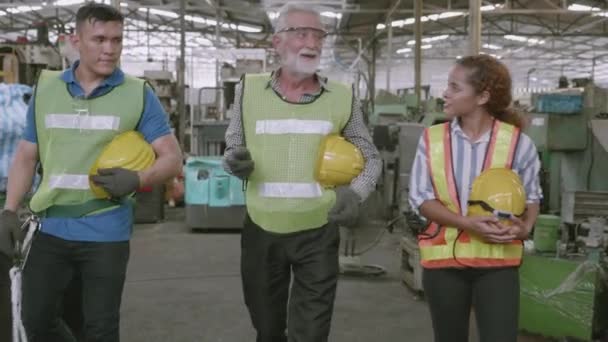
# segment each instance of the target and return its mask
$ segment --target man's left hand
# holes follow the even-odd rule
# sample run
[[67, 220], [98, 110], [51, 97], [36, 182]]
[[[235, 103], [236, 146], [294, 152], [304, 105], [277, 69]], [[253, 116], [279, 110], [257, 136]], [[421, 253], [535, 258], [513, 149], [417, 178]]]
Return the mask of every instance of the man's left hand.
[[128, 170], [123, 168], [111, 168], [107, 169], [98, 169], [98, 175], [91, 176], [91, 180], [96, 184], [100, 186], [111, 195], [112, 198], [119, 198], [133, 193], [140, 185], [140, 179], [138, 173], [135, 171]]
[[336, 197], [336, 201], [334, 207], [328, 212], [328, 221], [340, 225], [347, 226], [351, 226], [355, 224], [358, 218], [360, 202], [361, 199], [358, 194], [353, 191], [349, 186], [341, 186], [335, 189]]

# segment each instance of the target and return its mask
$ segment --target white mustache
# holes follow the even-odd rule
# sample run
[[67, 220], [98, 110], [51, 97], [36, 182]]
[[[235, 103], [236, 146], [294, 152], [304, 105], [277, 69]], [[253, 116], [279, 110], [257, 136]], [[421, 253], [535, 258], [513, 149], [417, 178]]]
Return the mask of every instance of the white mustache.
[[315, 50], [312, 50], [306, 49], [298, 52], [298, 56], [307, 55], [311, 55], [318, 56], [319, 54], [319, 52]]

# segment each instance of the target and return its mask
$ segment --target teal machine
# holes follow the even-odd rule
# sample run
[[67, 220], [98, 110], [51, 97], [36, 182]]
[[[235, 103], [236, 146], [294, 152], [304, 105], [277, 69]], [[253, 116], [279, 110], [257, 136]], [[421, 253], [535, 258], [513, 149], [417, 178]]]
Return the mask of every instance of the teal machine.
[[202, 229], [225, 228], [241, 228], [244, 221], [245, 207], [245, 201], [242, 181], [223, 170], [221, 157], [212, 156], [206, 157], [192, 157], [187, 160], [185, 167], [185, 187], [186, 221], [189, 227]]
[[229, 121], [221, 120], [209, 120], [196, 123], [192, 126], [193, 143], [193, 151], [199, 155], [188, 158], [184, 167], [185, 186], [186, 223], [190, 228], [207, 230], [216, 229], [242, 229], [246, 213], [243, 186], [243, 181], [227, 173], [222, 166], [222, 157], [225, 147], [224, 137]]
[[533, 243], [527, 242], [522, 265], [520, 269], [521, 290], [520, 301], [520, 329], [528, 333], [559, 339], [573, 339], [577, 341], [604, 341], [608, 336], [608, 285], [606, 252], [608, 245], [607, 232], [608, 200], [608, 117], [607, 90], [589, 84], [582, 88], [572, 88], [532, 96], [533, 111], [530, 115], [526, 133], [534, 140], [540, 155], [542, 167], [541, 177], [544, 196], [542, 212], [550, 215], [541, 215], [537, 221], [533, 235]]

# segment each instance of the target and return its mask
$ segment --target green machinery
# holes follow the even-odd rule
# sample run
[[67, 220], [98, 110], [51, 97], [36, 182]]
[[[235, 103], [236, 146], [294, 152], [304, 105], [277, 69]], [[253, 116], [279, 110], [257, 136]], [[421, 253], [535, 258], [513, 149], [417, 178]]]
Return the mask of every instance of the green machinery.
[[538, 220], [534, 233], [536, 246], [528, 245], [520, 271], [521, 286], [520, 307], [520, 329], [535, 334], [556, 338], [573, 338], [577, 340], [590, 341], [608, 337], [608, 307], [606, 250], [608, 246], [606, 217], [608, 217], [608, 181], [605, 176], [608, 172], [608, 110], [606, 95], [608, 91], [589, 84], [585, 88], [569, 89], [556, 92], [535, 95], [532, 99], [533, 109], [526, 132], [534, 141], [538, 149], [542, 164], [543, 212], [557, 214], [561, 223], [552, 228], [562, 234], [560, 239], [556, 231], [550, 232], [554, 240], [539, 244], [541, 234], [547, 233], [547, 228], [540, 229]]

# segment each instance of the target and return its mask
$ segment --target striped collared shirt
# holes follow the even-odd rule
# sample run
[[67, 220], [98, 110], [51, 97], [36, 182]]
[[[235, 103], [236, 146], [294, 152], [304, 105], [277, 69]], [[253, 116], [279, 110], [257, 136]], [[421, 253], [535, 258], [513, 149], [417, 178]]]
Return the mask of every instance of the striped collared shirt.
[[[364, 121], [361, 107], [358, 99], [354, 99], [350, 119], [341, 133], [344, 138], [360, 149], [365, 161], [365, 165], [361, 173], [351, 182], [350, 187], [364, 200], [368, 197], [371, 192], [375, 190], [377, 181], [382, 171], [382, 161], [378, 151], [373, 142], [369, 131]], [[241, 107], [242, 89], [241, 82], [236, 86], [235, 95], [235, 99], [232, 116], [226, 134], [226, 148], [224, 156], [230, 155], [236, 146], [240, 146], [244, 144]], [[320, 90], [313, 94], [305, 94], [300, 97], [298, 103], [302, 104], [311, 103], [325, 92], [330, 90], [326, 88], [327, 78], [325, 78], [315, 75], [320, 85]], [[279, 71], [273, 72], [268, 83], [267, 87], [271, 87], [277, 95], [282, 97], [279, 81]], [[230, 171], [224, 161], [224, 167], [229, 173]]]
[[[475, 142], [471, 141], [462, 130], [456, 118], [450, 123], [453, 155], [452, 154], [455, 181], [460, 196], [459, 201], [464, 215], [466, 215], [468, 198], [474, 179], [481, 173], [485, 155], [490, 139], [490, 131], [487, 132]], [[515, 153], [512, 168], [520, 177], [524, 186], [527, 197], [527, 203], [538, 203], [542, 198], [542, 191], [539, 180], [540, 162], [535, 145], [527, 135], [522, 133]], [[409, 203], [416, 213], [424, 201], [436, 199], [427, 162], [425, 139], [421, 136], [418, 146], [410, 177], [409, 192]]]

